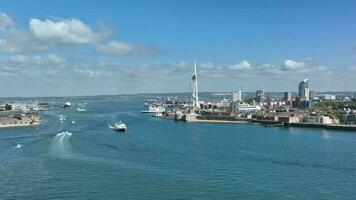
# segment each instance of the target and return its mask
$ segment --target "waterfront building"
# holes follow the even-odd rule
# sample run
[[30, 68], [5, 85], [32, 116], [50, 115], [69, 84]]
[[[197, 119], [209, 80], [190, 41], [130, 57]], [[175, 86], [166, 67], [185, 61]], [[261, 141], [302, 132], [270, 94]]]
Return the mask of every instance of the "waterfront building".
[[327, 100], [335, 100], [336, 98], [336, 96], [334, 95], [329, 94], [325, 94], [320, 96], [319, 95], [320, 99]]
[[278, 116], [278, 121], [282, 123], [298, 123], [299, 121], [299, 117], [295, 116]]
[[[309, 81], [310, 80], [306, 79], [301, 82], [300, 83], [298, 87], [298, 96], [301, 97], [307, 97], [306, 94], [306, 92], [308, 92], [308, 96], [309, 96]], [[304, 90], [307, 89], [308, 89], [308, 90]]]
[[322, 115], [312, 115], [304, 117], [304, 121], [307, 123], [316, 124], [332, 124], [332, 119], [330, 117]]
[[263, 102], [265, 99], [265, 95], [264, 90], [257, 90], [256, 93], [256, 101], [259, 102]]
[[233, 102], [242, 101], [242, 92], [240, 91], [235, 91], [233, 92], [232, 93], [232, 100]]
[[291, 101], [292, 99], [292, 92], [285, 92], [284, 95], [284, 100], [287, 101]]
[[310, 90], [309, 93], [309, 98], [310, 100], [314, 100], [316, 96], [315, 97], [315, 92], [312, 90]]
[[192, 75], [192, 97], [193, 107], [197, 108], [201, 108], [200, 107], [198, 96], [198, 86], [197, 67], [197, 63], [195, 59], [193, 74]]
[[350, 109], [343, 111], [341, 114], [342, 118], [342, 122], [346, 124], [356, 124], [356, 110], [351, 110]]
[[187, 113], [189, 114], [185, 114], [182, 119], [183, 120], [190, 122], [188, 121], [196, 121], [198, 116], [201, 116], [195, 113]]
[[217, 106], [220, 112], [229, 113], [231, 111], [230, 106], [230, 102], [226, 99], [224, 99], [218, 103], [217, 102]]

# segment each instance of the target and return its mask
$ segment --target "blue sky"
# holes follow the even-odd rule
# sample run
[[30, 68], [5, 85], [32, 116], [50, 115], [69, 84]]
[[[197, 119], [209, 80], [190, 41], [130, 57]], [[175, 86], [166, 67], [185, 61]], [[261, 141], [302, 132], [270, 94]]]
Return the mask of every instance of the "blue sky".
[[0, 11], [0, 85], [6, 85], [0, 96], [51, 96], [74, 95], [111, 94], [153, 92], [183, 92], [189, 90], [189, 79], [194, 59], [199, 61], [199, 87], [204, 91], [230, 91], [234, 90], [251, 91], [262, 89], [269, 91], [296, 91], [296, 87], [300, 80], [308, 77], [311, 81], [311, 88], [317, 91], [336, 90], [356, 90], [356, 22], [355, 1], [204, 1], [62, 1], [12, 1], [2, 1]]

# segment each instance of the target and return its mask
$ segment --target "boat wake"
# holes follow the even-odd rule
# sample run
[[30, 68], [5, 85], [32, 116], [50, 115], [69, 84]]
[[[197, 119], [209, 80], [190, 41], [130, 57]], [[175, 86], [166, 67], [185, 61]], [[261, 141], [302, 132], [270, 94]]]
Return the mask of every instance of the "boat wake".
[[69, 158], [71, 155], [72, 149], [69, 140], [72, 135], [73, 134], [67, 131], [63, 131], [65, 132], [58, 133], [53, 139], [49, 151], [51, 155], [56, 157], [63, 158]]
[[[168, 175], [166, 176], [186, 177], [190, 178], [195, 175], [189, 173], [181, 171], [171, 170], [173, 169], [167, 169], [166, 167], [150, 165], [143, 164], [135, 161], [130, 161], [123, 159], [111, 158], [92, 156], [81, 152], [77, 152], [72, 148], [71, 141], [72, 133], [68, 132], [69, 131], [65, 131], [60, 133], [56, 134], [51, 143], [49, 151], [50, 155], [56, 158], [67, 160], [74, 160], [80, 162], [92, 163], [104, 165], [110, 165], [137, 171], [145, 171], [146, 173], [155, 174]], [[119, 148], [113, 145], [107, 144], [101, 144], [108, 148], [113, 149], [117, 151]], [[81, 136], [76, 136], [79, 138]]]

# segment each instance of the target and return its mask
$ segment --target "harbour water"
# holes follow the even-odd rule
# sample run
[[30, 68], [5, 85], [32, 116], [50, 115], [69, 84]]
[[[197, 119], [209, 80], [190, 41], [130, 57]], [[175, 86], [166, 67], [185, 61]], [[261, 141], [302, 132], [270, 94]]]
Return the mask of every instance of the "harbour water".
[[[153, 117], [147, 114], [142, 114], [144, 99], [131, 98], [77, 98], [69, 100], [74, 104], [87, 103], [86, 112], [79, 112], [74, 108], [64, 109], [60, 107], [41, 112], [43, 123], [37, 128], [22, 128], [0, 129], [0, 199], [166, 199], [314, 199], [356, 199], [356, 134], [352, 132], [302, 128], [265, 128], [261, 125], [251, 124], [218, 124], [177, 122]], [[128, 128], [127, 133], [118, 133], [107, 127], [119, 120], [125, 122]], [[58, 120], [58, 115], [64, 115], [66, 119], [63, 124]], [[21, 144], [23, 148], [15, 149], [16, 144]]]

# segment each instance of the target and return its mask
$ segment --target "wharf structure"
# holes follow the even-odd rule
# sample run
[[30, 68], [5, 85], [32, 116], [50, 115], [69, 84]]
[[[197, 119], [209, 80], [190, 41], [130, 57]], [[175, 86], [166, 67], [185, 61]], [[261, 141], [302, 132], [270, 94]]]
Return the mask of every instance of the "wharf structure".
[[41, 120], [38, 114], [36, 113], [27, 113], [25, 114], [17, 114], [12, 116], [0, 117], [0, 128], [17, 127], [34, 126], [39, 125]]
[[20, 127], [35, 126], [40, 124], [41, 123], [41, 119], [38, 112], [37, 111], [43, 110], [45, 109], [41, 106], [43, 105], [28, 103], [18, 103], [10, 102], [12, 103], [1, 104], [0, 107], [0, 128]]

